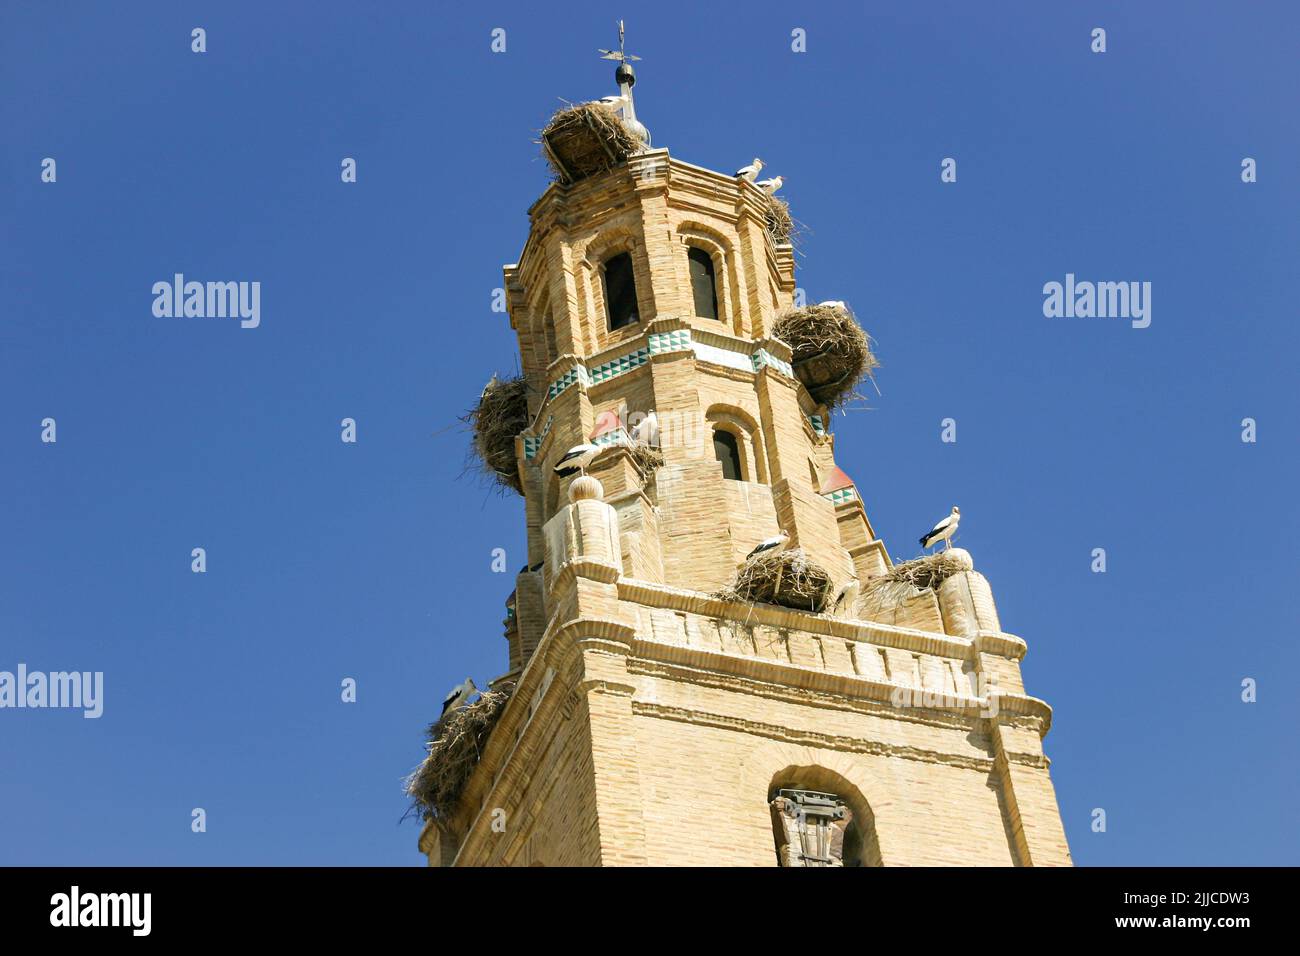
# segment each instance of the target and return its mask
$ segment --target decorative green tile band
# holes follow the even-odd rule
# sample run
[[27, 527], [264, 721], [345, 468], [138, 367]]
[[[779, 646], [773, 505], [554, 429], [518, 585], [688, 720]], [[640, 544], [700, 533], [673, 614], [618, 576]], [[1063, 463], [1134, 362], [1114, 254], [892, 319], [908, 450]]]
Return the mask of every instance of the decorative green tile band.
[[553, 399], [573, 384], [580, 383], [584, 386], [590, 385], [590, 374], [584, 366], [575, 366], [563, 374], [560, 378], [550, 385], [548, 392], [550, 398]]
[[847, 487], [822, 495], [836, 505], [848, 501], [857, 500], [858, 496], [855, 486], [847, 486]]
[[778, 358], [764, 349], [760, 349], [751, 356], [754, 371], [758, 372], [765, 366], [770, 366], [788, 378], [794, 378], [792, 367], [789, 363]]
[[810, 415], [809, 420], [812, 428], [815, 433], [819, 435], [825, 435], [826, 433], [825, 427], [821, 415]]
[[590, 380], [593, 385], [618, 376], [643, 365], [648, 362], [651, 352], [649, 346], [592, 367], [590, 374]]
[[523, 439], [525, 456], [526, 460], [531, 459], [535, 456], [537, 452], [553, 425], [554, 419], [553, 415], [548, 417], [540, 435], [536, 436], [531, 436], [525, 435]]
[[[548, 395], [551, 400], [575, 383], [587, 387], [607, 381], [645, 365], [653, 355], [682, 351], [697, 351], [713, 362], [731, 351], [693, 342], [690, 328], [667, 332], [649, 334], [646, 346], [588, 369], [584, 366], [574, 366], [548, 387]], [[762, 348], [748, 356], [750, 368], [757, 373], [764, 367], [771, 367], [787, 377], [794, 378], [791, 365]], [[545, 436], [544, 430], [540, 437], [534, 438], [525, 437], [525, 453], [527, 458], [533, 457]], [[735, 352], [735, 365], [742, 368], [746, 358], [744, 352]], [[821, 420], [814, 416], [814, 427], [820, 435], [825, 433], [816, 423]]]
[[602, 363], [591, 368], [589, 376], [589, 384], [598, 384], [645, 365], [651, 356], [676, 351], [688, 351], [692, 348], [691, 331], [687, 329], [663, 333], [653, 333], [648, 338], [647, 345], [632, 352]]
[[650, 354], [658, 354], [676, 351], [684, 351], [691, 350], [692, 346], [691, 330], [687, 329], [661, 333], [656, 333], [649, 336], [648, 345]]

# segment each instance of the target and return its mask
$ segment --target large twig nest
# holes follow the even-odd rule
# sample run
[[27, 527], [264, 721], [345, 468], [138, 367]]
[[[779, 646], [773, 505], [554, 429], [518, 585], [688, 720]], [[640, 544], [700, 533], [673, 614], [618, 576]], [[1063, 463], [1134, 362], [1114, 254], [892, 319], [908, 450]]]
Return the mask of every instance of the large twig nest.
[[811, 305], [788, 311], [778, 318], [773, 328], [774, 335], [791, 346], [793, 357], [792, 365], [797, 376], [818, 403], [833, 407], [855, 396], [857, 383], [880, 364], [871, 350], [870, 339], [847, 308], [836, 305]]
[[748, 559], [738, 571], [733, 583], [722, 589], [717, 595], [725, 600], [775, 604], [793, 609], [817, 612], [822, 610], [829, 599], [831, 591], [831, 577], [824, 568], [809, 559], [801, 548], [782, 551], [766, 551]]
[[484, 747], [514, 689], [514, 684], [506, 684], [484, 692], [474, 703], [458, 709], [428, 727], [427, 757], [406, 782], [406, 793], [412, 800], [411, 811], [429, 819], [445, 818], [452, 813], [473, 770], [481, 758]]
[[502, 486], [523, 494], [518, 471], [514, 439], [529, 426], [526, 379], [522, 376], [504, 380], [493, 379], [485, 389], [478, 403], [465, 417], [473, 432], [473, 451], [481, 463], [485, 473]]
[[929, 630], [942, 629], [942, 620], [936, 595], [943, 581], [954, 575], [971, 569], [972, 563], [968, 553], [960, 549], [951, 549], [897, 564], [883, 574], [872, 577], [863, 586], [856, 612], [861, 619]]
[[558, 110], [540, 134], [544, 155], [560, 183], [570, 184], [583, 178], [604, 172], [625, 161], [628, 156], [641, 150], [642, 143], [612, 107], [597, 103], [584, 103]]
[[937, 590], [943, 581], [955, 574], [970, 570], [973, 566], [969, 553], [963, 549], [952, 548], [893, 565], [885, 574], [873, 577], [872, 582], [892, 582], [905, 583], [917, 588]]
[[791, 241], [794, 226], [794, 222], [788, 204], [782, 199], [769, 193], [766, 197], [767, 206], [765, 227], [768, 235], [775, 243], [785, 243]]

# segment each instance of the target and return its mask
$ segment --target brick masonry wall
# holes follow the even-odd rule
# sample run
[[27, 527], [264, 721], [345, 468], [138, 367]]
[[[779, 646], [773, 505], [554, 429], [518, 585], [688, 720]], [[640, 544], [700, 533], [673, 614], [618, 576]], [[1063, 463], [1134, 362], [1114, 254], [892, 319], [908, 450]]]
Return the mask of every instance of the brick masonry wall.
[[[530, 724], [540, 756], [520, 759], [514, 777], [487, 757], [475, 777], [485, 788], [477, 803], [479, 823], [460, 864], [774, 865], [776, 857], [768, 803], [773, 787], [809, 778], [816, 789], [828, 774], [857, 798], [871, 820], [883, 865], [1069, 865], [1069, 855], [1040, 741], [1050, 715], [1040, 702], [1009, 694], [993, 718], [986, 717], [968, 679], [991, 656], [1013, 670], [1024, 645], [1005, 635], [970, 640], [787, 612], [755, 612], [751, 620], [721, 612], [732, 606], [649, 585], [600, 583], [578, 576], [570, 629], [584, 638], [549, 632], [520, 689], [523, 696], [541, 666], [560, 671]], [[502, 806], [516, 823], [501, 835], [488, 832], [483, 808]], [[894, 699], [900, 688], [926, 692], [933, 698]]]
[[[1025, 643], [1002, 632], [988, 593], [986, 615], [963, 613], [951, 601], [946, 622], [934, 594], [896, 626], [721, 602], [711, 597], [756, 542], [783, 527], [838, 582], [883, 571], [889, 560], [858, 500], [834, 506], [819, 490], [834, 468], [834, 437], [814, 433], [807, 416], [823, 413], [797, 382], [769, 364], [755, 372], [746, 357], [759, 349], [788, 360], [788, 347], [765, 338], [794, 291], [793, 256], [764, 235], [762, 201], [750, 186], [670, 158], [661, 150], [635, 157], [626, 169], [546, 192], [530, 212], [533, 227], [518, 264], [505, 268], [509, 310], [532, 392], [531, 458], [517, 442], [525, 488], [530, 565], [546, 558], [544, 570], [518, 579], [518, 630], [510, 666], [519, 683], [444, 835], [423, 841], [433, 861], [466, 865], [776, 865], [776, 846], [768, 804], [775, 785], [841, 790], [859, 822], [875, 833], [871, 861], [891, 865], [1069, 865], [1070, 858], [1041, 741], [1050, 726], [1050, 708], [1025, 694], [1019, 666]], [[605, 456], [592, 468], [610, 507], [584, 500], [580, 520], [552, 466], [565, 449], [588, 439], [600, 413], [651, 410], [660, 414], [665, 464], [647, 479], [621, 454]], [[619, 251], [632, 255], [641, 322], [616, 331], [606, 328], [602, 262]], [[721, 321], [695, 317], [685, 262], [691, 243], [714, 256]], [[656, 353], [599, 382], [584, 371], [648, 346], [652, 334], [694, 335], [692, 349]], [[725, 480], [712, 448], [712, 425], [723, 424], [740, 436], [746, 481]], [[972, 680], [995, 678], [1002, 697], [978, 699]], [[572, 380], [553, 394], [548, 387], [568, 372]]]

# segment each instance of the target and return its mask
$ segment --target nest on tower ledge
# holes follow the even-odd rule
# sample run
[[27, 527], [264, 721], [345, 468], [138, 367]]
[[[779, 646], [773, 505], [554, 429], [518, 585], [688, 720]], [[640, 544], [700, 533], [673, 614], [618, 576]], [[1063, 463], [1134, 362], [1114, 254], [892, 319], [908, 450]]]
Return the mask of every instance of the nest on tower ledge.
[[[940, 552], [896, 564], [883, 574], [874, 576], [864, 583], [855, 612], [865, 620], [878, 620], [887, 623], [900, 623], [899, 614], [908, 615], [908, 608], [924, 608], [926, 601], [933, 602], [933, 597], [927, 597], [927, 592], [937, 591], [945, 580], [972, 567], [969, 554], [959, 549]], [[907, 626], [922, 626], [904, 621]]]
[[447, 818], [453, 811], [472, 772], [481, 758], [484, 747], [514, 690], [514, 684], [503, 684], [483, 692], [474, 703], [457, 709], [428, 727], [427, 757], [406, 781], [405, 789], [412, 802], [409, 812], [434, 821]]
[[856, 388], [863, 376], [869, 376], [879, 363], [871, 349], [870, 338], [847, 308], [836, 305], [809, 305], [783, 313], [773, 326], [773, 334], [792, 347], [792, 368], [812, 397], [820, 404], [833, 407], [857, 396]]
[[972, 569], [972, 564], [968, 553], [961, 549], [952, 549], [938, 552], [896, 564], [884, 574], [871, 578], [872, 583], [879, 582], [905, 583], [916, 588], [937, 590], [944, 580], [954, 575]]
[[642, 149], [642, 143], [622, 120], [613, 108], [599, 103], [583, 103], [557, 110], [541, 133], [540, 142], [544, 156], [560, 182], [567, 185], [587, 177], [608, 171]]
[[518, 472], [515, 447], [515, 437], [529, 426], [526, 379], [522, 376], [515, 378], [491, 381], [484, 391], [477, 405], [462, 418], [473, 432], [472, 451], [479, 461], [484, 472], [501, 487], [523, 494]]
[[633, 440], [624, 445], [634, 463], [644, 476], [648, 478], [653, 477], [654, 472], [666, 462], [660, 449], [646, 442]]
[[778, 244], [791, 242], [794, 226], [794, 221], [787, 203], [782, 199], [774, 195], [765, 195], [767, 207], [765, 219], [766, 232], [773, 242]]
[[731, 584], [715, 594], [724, 600], [774, 604], [792, 609], [815, 612], [821, 611], [831, 596], [832, 584], [829, 572], [809, 559], [801, 548], [782, 551], [765, 551], [747, 559]]

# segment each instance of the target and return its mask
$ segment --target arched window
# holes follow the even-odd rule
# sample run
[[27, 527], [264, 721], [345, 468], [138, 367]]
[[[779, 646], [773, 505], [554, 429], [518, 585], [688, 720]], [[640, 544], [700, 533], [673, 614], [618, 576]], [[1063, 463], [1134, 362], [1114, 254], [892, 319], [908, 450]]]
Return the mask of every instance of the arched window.
[[718, 316], [715, 272], [712, 256], [704, 249], [691, 245], [688, 249], [689, 272], [694, 301], [694, 311], [696, 316], [716, 320]]
[[639, 322], [637, 299], [632, 260], [629, 253], [624, 252], [614, 256], [605, 262], [603, 273], [604, 293], [610, 331]]
[[737, 480], [756, 483], [767, 483], [768, 474], [763, 452], [762, 441], [757, 424], [751, 414], [736, 406], [718, 404], [707, 408], [705, 419], [713, 433], [715, 457], [722, 463], [725, 476]]
[[716, 428], [713, 433], [713, 439], [715, 456], [722, 465], [724, 479], [743, 480], [740, 452], [736, 436], [730, 432], [720, 428]]

